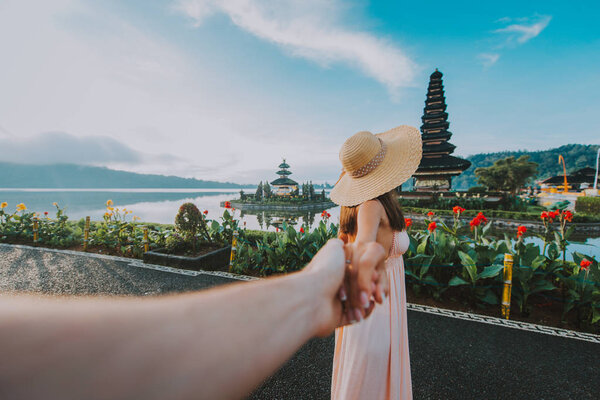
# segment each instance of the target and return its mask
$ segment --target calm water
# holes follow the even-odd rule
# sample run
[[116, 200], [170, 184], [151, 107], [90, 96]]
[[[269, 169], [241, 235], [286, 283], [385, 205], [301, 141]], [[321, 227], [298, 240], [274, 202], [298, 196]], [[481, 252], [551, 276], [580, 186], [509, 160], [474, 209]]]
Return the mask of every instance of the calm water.
[[[218, 219], [223, 213], [224, 209], [220, 207], [220, 203], [235, 198], [239, 198], [239, 189], [87, 189], [49, 189], [45, 190], [35, 189], [0, 189], [0, 202], [8, 202], [7, 211], [12, 212], [17, 204], [24, 203], [29, 210], [41, 213], [47, 211], [53, 214], [54, 210], [52, 203], [56, 202], [62, 207], [66, 207], [66, 213], [72, 221], [89, 216], [94, 220], [101, 220], [106, 210], [106, 201], [110, 199], [116, 208], [125, 208], [134, 212], [128, 217], [139, 216], [141, 221], [172, 224], [180, 205], [186, 202], [193, 202], [201, 211], [208, 210], [209, 219]], [[293, 215], [289, 213], [254, 212], [251, 214], [235, 210], [236, 215], [250, 229], [274, 230], [284, 220], [292, 224], [301, 225], [306, 222], [311, 226], [320, 221], [321, 210]], [[339, 222], [339, 207], [327, 210], [332, 214], [332, 221]], [[248, 193], [253, 193], [254, 189], [244, 189]]]
[[[47, 211], [52, 214], [54, 210], [52, 203], [56, 202], [62, 207], [66, 207], [66, 211], [71, 220], [77, 220], [89, 215], [94, 220], [101, 220], [105, 210], [105, 204], [108, 199], [113, 200], [115, 207], [128, 209], [133, 211], [129, 218], [136, 214], [143, 222], [172, 223], [180, 205], [185, 202], [191, 202], [197, 205], [200, 210], [208, 210], [209, 219], [217, 219], [224, 213], [219, 203], [239, 197], [239, 189], [113, 189], [84, 190], [64, 189], [0, 189], [0, 202], [6, 201], [10, 212], [15, 209], [16, 204], [23, 203], [31, 210], [41, 213]], [[293, 225], [299, 226], [305, 223], [312, 227], [320, 221], [321, 210], [293, 215], [289, 213], [275, 212], [242, 213], [236, 209], [236, 215], [248, 229], [274, 230], [285, 220]], [[589, 238], [584, 241], [570, 243], [569, 251], [576, 251], [600, 258], [600, 238]], [[328, 210], [332, 216], [330, 221], [339, 223], [339, 206]], [[542, 245], [542, 241], [536, 237], [527, 237], [526, 241]], [[253, 189], [246, 189], [246, 193], [253, 193]]]

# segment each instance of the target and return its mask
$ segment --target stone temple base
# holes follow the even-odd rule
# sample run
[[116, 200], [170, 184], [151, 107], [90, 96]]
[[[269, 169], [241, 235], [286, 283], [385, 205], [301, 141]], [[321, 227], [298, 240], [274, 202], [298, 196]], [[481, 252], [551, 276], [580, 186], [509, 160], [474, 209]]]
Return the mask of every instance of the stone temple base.
[[419, 191], [448, 191], [451, 187], [450, 183], [450, 179], [446, 178], [427, 178], [416, 178], [414, 185], [414, 190]]

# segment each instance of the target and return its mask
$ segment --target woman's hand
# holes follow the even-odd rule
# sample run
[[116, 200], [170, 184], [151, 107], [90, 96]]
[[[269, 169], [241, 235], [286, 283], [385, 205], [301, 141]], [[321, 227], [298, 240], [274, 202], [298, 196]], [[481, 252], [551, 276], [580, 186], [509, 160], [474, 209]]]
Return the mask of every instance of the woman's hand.
[[385, 252], [382, 246], [376, 242], [367, 242], [355, 241], [345, 246], [347, 260], [351, 260], [346, 275], [345, 286], [347, 290], [347, 307], [352, 313], [353, 318], [350, 319], [359, 321], [367, 317], [372, 311], [374, 304], [371, 299], [381, 304], [389, 293], [389, 286], [385, 269]]
[[[345, 245], [340, 239], [331, 239], [314, 257], [299, 275], [306, 279], [306, 290], [312, 291], [319, 299], [315, 317], [317, 325], [315, 334], [319, 336], [328, 336], [336, 327], [355, 322], [369, 315], [375, 305], [369, 301], [369, 307], [355, 310], [354, 306], [350, 308], [348, 296], [345, 301], [343, 292], [352, 293], [353, 288], [359, 287], [357, 279], [364, 279], [366, 271], [373, 271], [367, 293], [368, 297], [374, 296], [377, 301], [381, 303], [387, 286], [386, 275], [378, 272], [375, 267], [384, 263], [385, 253], [382, 246], [377, 243], [370, 243], [359, 246], [353, 244]], [[354, 272], [359, 270], [364, 271], [361, 275]], [[345, 260], [351, 260], [350, 265]]]

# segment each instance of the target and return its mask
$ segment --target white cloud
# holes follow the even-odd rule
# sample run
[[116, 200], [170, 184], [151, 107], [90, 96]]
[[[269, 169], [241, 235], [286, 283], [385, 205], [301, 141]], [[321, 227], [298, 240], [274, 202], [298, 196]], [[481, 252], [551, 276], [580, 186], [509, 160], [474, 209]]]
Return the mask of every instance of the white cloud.
[[[328, 163], [332, 160], [337, 164], [337, 149], [341, 135], [358, 130], [348, 118], [316, 112], [310, 106], [301, 111], [294, 107], [304, 99], [282, 99], [276, 95], [232, 84], [219, 70], [213, 70], [190, 52], [104, 9], [95, 2], [75, 0], [34, 1], [36, 13], [31, 13], [32, 2], [9, 0], [0, 3], [0, 47], [3, 51], [3, 60], [0, 64], [0, 147], [7, 139], [21, 150], [23, 143], [44, 144], [47, 154], [15, 152], [8, 159], [27, 163], [31, 159], [77, 162], [76, 156], [70, 156], [51, 143], [54, 137], [47, 132], [66, 132], [85, 143], [85, 138], [96, 137], [113, 140], [132, 151], [131, 156], [111, 157], [102, 152], [93, 160], [104, 165], [138, 172], [168, 174], [205, 179], [253, 183], [265, 178], [247, 171], [274, 170], [282, 155], [288, 157], [296, 173], [305, 176], [304, 167], [321, 165], [326, 176], [328, 169], [333, 177], [339, 168], [329, 170]], [[169, 154], [173, 156], [148, 156], [153, 154]]]
[[498, 53], [479, 53], [477, 57], [484, 67], [488, 68], [492, 66], [499, 60], [500, 56]]
[[326, 66], [336, 62], [349, 64], [388, 87], [392, 92], [401, 87], [412, 85], [417, 71], [416, 65], [400, 48], [389, 41], [343, 25], [339, 21], [343, 6], [338, 1], [306, 0], [288, 0], [275, 2], [267, 0], [178, 0], [175, 4], [175, 8], [193, 20], [195, 25], [199, 25], [209, 16], [215, 13], [225, 13], [235, 25], [257, 37], [280, 46], [295, 56], [305, 58]]
[[[520, 23], [512, 24], [500, 29], [495, 30], [494, 33], [507, 34], [507, 44], [515, 41], [519, 44], [522, 44], [538, 36], [549, 24], [552, 18], [551, 16], [540, 16], [533, 18], [524, 20], [520, 19]], [[506, 17], [499, 20], [499, 22], [508, 22], [513, 21]]]

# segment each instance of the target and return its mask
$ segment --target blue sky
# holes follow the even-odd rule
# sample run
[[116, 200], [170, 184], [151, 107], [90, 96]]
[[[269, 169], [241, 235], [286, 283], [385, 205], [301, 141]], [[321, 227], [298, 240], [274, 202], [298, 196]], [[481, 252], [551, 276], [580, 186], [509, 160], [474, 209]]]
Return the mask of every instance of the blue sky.
[[[102, 165], [129, 170], [244, 182], [270, 179], [282, 156], [288, 159], [297, 180], [334, 181], [340, 170], [337, 152], [345, 138], [360, 130], [383, 131], [403, 123], [419, 127], [429, 75], [437, 67], [443, 72], [453, 144], [458, 145], [455, 154], [465, 156], [480, 152], [521, 149], [540, 150], [568, 143], [600, 144], [599, 130], [592, 120], [598, 114], [600, 81], [600, 29], [595, 21], [600, 12], [600, 3], [591, 1], [571, 3], [561, 1], [437, 2], [281, 0], [277, 2], [245, 0], [102, 1], [81, 0], [29, 1], [0, 1], [0, 48], [9, 62], [0, 64], [0, 82], [4, 95], [0, 100], [0, 160], [28, 162], [64, 161]], [[88, 156], [92, 145], [95, 157]]]

